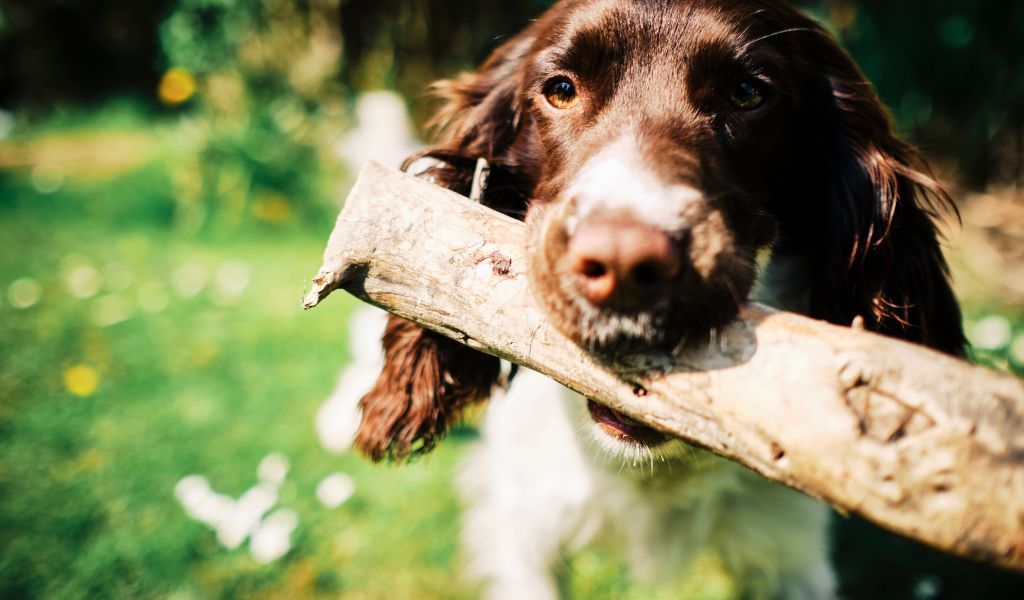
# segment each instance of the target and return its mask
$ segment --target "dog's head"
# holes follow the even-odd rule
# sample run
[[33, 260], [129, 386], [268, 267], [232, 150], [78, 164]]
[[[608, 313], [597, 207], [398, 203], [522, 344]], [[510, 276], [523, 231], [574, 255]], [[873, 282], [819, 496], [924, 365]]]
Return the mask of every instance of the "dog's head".
[[531, 229], [530, 274], [533, 290], [558, 328], [588, 350], [606, 356], [706, 340], [710, 330], [734, 318], [756, 281], [760, 253], [799, 257], [803, 273], [790, 281], [810, 315], [846, 325], [860, 315], [868, 328], [960, 353], [964, 342], [957, 305], [949, 287], [933, 219], [950, 201], [910, 147], [893, 136], [887, 112], [853, 62], [823, 27], [781, 0], [563, 0], [496, 51], [478, 71], [438, 87], [447, 104], [438, 117], [444, 132], [438, 145], [424, 153], [442, 162], [432, 171], [440, 183], [467, 194], [476, 158], [486, 158], [494, 170], [484, 201], [500, 211], [526, 218]]
[[757, 253], [774, 239], [778, 227], [769, 205], [780, 192], [778, 175], [793, 168], [788, 136], [799, 113], [799, 90], [804, 83], [773, 38], [785, 35], [820, 35], [819, 30], [783, 27], [764, 12], [750, 19], [751, 7], [727, 3], [688, 2], [656, 3], [609, 1], [571, 3], [552, 17], [522, 68], [521, 106], [546, 157], [534, 192], [530, 218], [534, 235], [530, 269], [537, 294], [566, 334], [593, 351], [611, 354], [675, 345], [688, 338], [704, 338], [709, 330], [734, 317], [755, 282]]
[[[952, 299], [929, 290], [946, 285], [929, 210], [948, 200], [907, 146], [892, 136], [886, 111], [852, 62], [826, 30], [785, 3], [767, 0], [742, 2], [593, 0], [562, 2], [496, 54], [475, 76], [454, 85], [458, 138], [464, 149], [485, 130], [491, 135], [479, 153], [507, 166], [524, 182], [533, 236], [530, 271], [537, 295], [562, 331], [590, 350], [609, 355], [705, 338], [709, 330], [733, 318], [756, 281], [758, 253], [777, 240], [779, 252], [807, 256], [811, 283], [809, 313], [843, 323], [860, 314], [876, 329], [954, 349], [963, 339], [924, 322], [930, 313], [947, 314]], [[926, 239], [928, 243], [898, 250], [900, 239]], [[464, 102], [471, 81], [481, 97]]]

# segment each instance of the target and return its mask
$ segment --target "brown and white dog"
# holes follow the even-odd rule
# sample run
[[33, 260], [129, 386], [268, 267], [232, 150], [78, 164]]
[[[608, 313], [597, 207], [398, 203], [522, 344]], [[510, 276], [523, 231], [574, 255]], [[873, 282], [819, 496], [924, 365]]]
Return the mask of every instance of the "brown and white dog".
[[[841, 325], [860, 317], [873, 330], [961, 355], [965, 342], [935, 226], [939, 213], [955, 209], [914, 150], [893, 135], [887, 111], [849, 56], [822, 26], [780, 0], [563, 0], [500, 48], [475, 72], [437, 86], [447, 104], [437, 117], [443, 132], [437, 145], [412, 158], [433, 158], [428, 174], [443, 185], [468, 195], [476, 160], [484, 157], [493, 168], [484, 204], [527, 221], [532, 234], [530, 274], [534, 291], [559, 329], [590, 352], [610, 360], [637, 350], [702, 343], [751, 297]], [[465, 477], [471, 504], [466, 530], [471, 562], [494, 597], [547, 598], [558, 596], [553, 574], [562, 554], [597, 536], [618, 536], [641, 577], [676, 576], [702, 549], [716, 552], [748, 596], [826, 598], [835, 594], [826, 552], [826, 508], [599, 405], [573, 396], [535, 373], [520, 373], [508, 393], [494, 398], [483, 428], [483, 442]], [[501, 375], [500, 361], [393, 317], [383, 338], [386, 364], [373, 389], [362, 400], [357, 446], [372, 459], [400, 459], [428, 451], [469, 404], [490, 398]], [[588, 456], [580, 435], [600, 441], [599, 457]], [[625, 457], [627, 466], [606, 462], [609, 454]]]

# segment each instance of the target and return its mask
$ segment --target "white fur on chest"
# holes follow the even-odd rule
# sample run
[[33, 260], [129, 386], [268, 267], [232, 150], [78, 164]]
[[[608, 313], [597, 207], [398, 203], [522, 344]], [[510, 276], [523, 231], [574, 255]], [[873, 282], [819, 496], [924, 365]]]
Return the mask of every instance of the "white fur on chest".
[[463, 536], [469, 570], [487, 583], [491, 598], [558, 598], [553, 570], [583, 545], [603, 539], [610, 548], [621, 548], [635, 578], [651, 582], [677, 579], [702, 551], [715, 552], [734, 574], [766, 590], [792, 589], [784, 597], [831, 598], [832, 578], [825, 557], [826, 509], [822, 505], [762, 478], [733, 463], [702, 451], [670, 452], [666, 460], [634, 465], [587, 444], [591, 423], [582, 398], [542, 375], [522, 369], [508, 393], [493, 398], [481, 430], [482, 442], [467, 459], [459, 482], [467, 507]]

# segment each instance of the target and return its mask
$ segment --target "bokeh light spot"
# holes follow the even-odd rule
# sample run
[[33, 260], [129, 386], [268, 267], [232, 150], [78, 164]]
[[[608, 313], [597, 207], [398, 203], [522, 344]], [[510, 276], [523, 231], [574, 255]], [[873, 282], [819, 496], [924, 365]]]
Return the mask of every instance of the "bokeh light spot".
[[237, 303], [239, 299], [251, 281], [251, 268], [246, 262], [239, 260], [233, 260], [222, 263], [216, 271], [212, 299], [214, 303], [220, 306], [229, 306]]
[[94, 296], [98, 293], [102, 286], [103, 281], [102, 276], [99, 271], [90, 265], [81, 265], [71, 269], [67, 274], [65, 281], [67, 287], [70, 293], [77, 298], [86, 299]]
[[171, 68], [165, 73], [158, 86], [158, 95], [161, 101], [169, 105], [178, 105], [187, 101], [195, 94], [196, 88], [196, 83], [192, 74], [185, 70], [180, 68]]
[[134, 273], [131, 267], [123, 263], [114, 261], [107, 264], [103, 271], [107, 289], [112, 292], [122, 292], [128, 289], [132, 284], [134, 280]]
[[1010, 358], [1016, 366], [1024, 367], [1024, 332], [1015, 338], [1010, 348]]
[[278, 195], [270, 195], [261, 198], [254, 202], [252, 210], [255, 216], [264, 221], [275, 224], [281, 223], [287, 220], [291, 215], [291, 206], [288, 200], [284, 196]]
[[88, 365], [80, 364], [66, 369], [64, 373], [64, 381], [66, 389], [75, 396], [84, 397], [92, 395], [97, 390], [99, 382], [99, 377], [97, 371]]
[[195, 263], [184, 265], [176, 270], [172, 276], [172, 286], [175, 292], [179, 297], [187, 299], [194, 297], [203, 291], [207, 284], [209, 279], [209, 273], [202, 265]]
[[168, 306], [170, 298], [165, 285], [161, 282], [157, 281], [150, 281], [142, 284], [138, 290], [138, 303], [140, 308], [144, 311], [150, 313], [157, 313], [162, 311]]
[[21, 278], [11, 283], [7, 291], [8, 303], [15, 309], [22, 310], [30, 308], [40, 301], [42, 294], [42, 285], [37, 281], [30, 278]]
[[93, 307], [92, 315], [92, 319], [95, 324], [101, 327], [111, 326], [120, 323], [129, 319], [133, 316], [134, 308], [129, 298], [121, 294], [111, 294], [97, 299]]
[[855, 24], [857, 15], [856, 10], [856, 6], [851, 3], [836, 2], [831, 5], [829, 16], [830, 21], [836, 29], [841, 30], [849, 29]]
[[965, 48], [970, 45], [974, 37], [974, 30], [972, 24], [962, 16], [958, 15], [954, 15], [945, 20], [940, 27], [940, 35], [943, 41], [948, 47], [960, 49]]
[[969, 337], [972, 344], [979, 349], [992, 351], [1004, 348], [1010, 343], [1013, 334], [1011, 325], [1007, 319], [1000, 315], [991, 315], [980, 320], [971, 328]]
[[30, 180], [34, 189], [41, 194], [51, 194], [57, 191], [63, 186], [65, 178], [65, 171], [56, 165], [45, 163], [40, 163], [32, 169]]

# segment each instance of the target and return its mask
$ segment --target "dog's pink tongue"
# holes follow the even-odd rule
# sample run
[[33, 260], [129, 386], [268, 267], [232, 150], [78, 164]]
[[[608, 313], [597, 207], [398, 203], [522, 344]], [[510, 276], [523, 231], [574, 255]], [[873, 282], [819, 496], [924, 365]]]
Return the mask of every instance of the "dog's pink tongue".
[[588, 399], [588, 409], [593, 420], [597, 423], [608, 433], [616, 437], [627, 439], [636, 443], [653, 446], [667, 441], [667, 436], [620, 412]]

